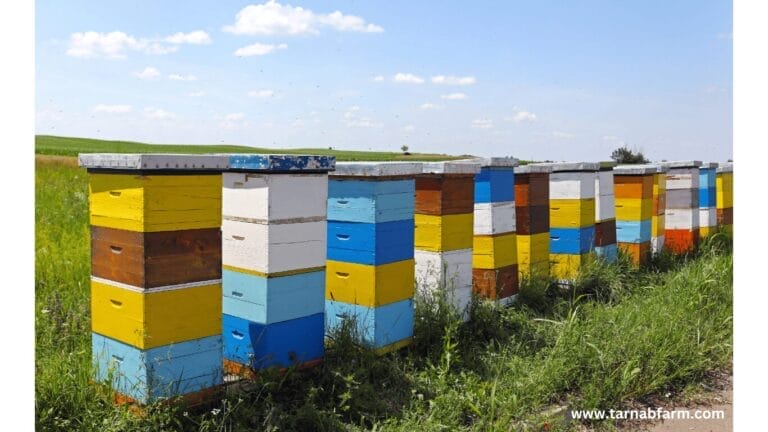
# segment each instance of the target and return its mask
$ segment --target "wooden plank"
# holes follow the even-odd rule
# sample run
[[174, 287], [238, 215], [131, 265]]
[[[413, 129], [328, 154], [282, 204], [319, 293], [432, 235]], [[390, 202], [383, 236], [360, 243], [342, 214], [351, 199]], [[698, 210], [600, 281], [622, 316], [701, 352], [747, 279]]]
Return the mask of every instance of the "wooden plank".
[[549, 197], [549, 173], [539, 173], [519, 174], [515, 173], [515, 200], [517, 206], [529, 206], [548, 205]]
[[680, 168], [678, 169], [670, 169], [667, 174], [666, 179], [666, 186], [667, 190], [682, 189], [698, 189], [699, 185], [699, 176], [697, 168]]
[[666, 228], [665, 221], [665, 215], [661, 215], [659, 216], [653, 216], [651, 220], [651, 234], [652, 238], [654, 237], [663, 236], [664, 232]]
[[682, 209], [699, 208], [699, 199], [697, 191], [693, 189], [675, 189], [669, 190], [665, 193], [666, 209]]
[[617, 242], [618, 249], [629, 255], [633, 264], [637, 266], [647, 263], [650, 257], [651, 249], [651, 242], [649, 240], [641, 243], [631, 243]]
[[733, 207], [728, 208], [720, 208], [716, 209], [717, 215], [717, 225], [733, 225]]
[[221, 332], [221, 283], [188, 288], [144, 294], [96, 281], [91, 281], [91, 310], [93, 331], [141, 349], [145, 349], [215, 335]]
[[376, 307], [412, 298], [414, 294], [414, 259], [375, 266], [329, 260], [327, 266], [325, 299], [369, 307]]
[[689, 230], [696, 229], [700, 226], [699, 215], [699, 208], [691, 209], [683, 209], [667, 208], [665, 215], [665, 224], [667, 230], [678, 230], [676, 229]]
[[593, 249], [595, 234], [594, 226], [582, 228], [552, 228], [549, 233], [550, 241], [549, 247], [550, 249], [550, 254], [582, 254], [587, 253]]
[[596, 172], [554, 172], [550, 174], [549, 183], [549, 190], [550, 200], [557, 199], [594, 199], [595, 195], [595, 182]]
[[616, 220], [616, 236], [617, 242], [624, 243], [638, 243], [651, 241], [651, 219], [641, 221], [630, 221]]
[[548, 261], [550, 251], [549, 246], [550, 241], [548, 232], [531, 235], [521, 235], [519, 233], [516, 237], [517, 247], [517, 264], [529, 264], [533, 262]]
[[679, 254], [683, 254], [692, 251], [699, 243], [699, 231], [698, 227], [693, 229], [667, 229], [665, 232], [665, 248], [669, 249], [672, 253]]
[[200, 281], [221, 279], [221, 235], [219, 228], [145, 233], [91, 226], [91, 271], [94, 276], [144, 288], [151, 288]]
[[613, 243], [615, 244], [611, 244], [603, 246], [596, 246], [594, 250], [596, 256], [601, 258], [608, 262], [615, 262], [618, 258], [618, 251], [617, 244]]
[[717, 225], [717, 210], [714, 208], [699, 208], [699, 228], [706, 227], [713, 227]]
[[640, 198], [645, 199], [649, 199], [653, 197], [653, 175], [622, 175], [614, 177], [614, 195], [616, 199], [624, 199], [622, 198], [636, 199]]
[[401, 220], [381, 223], [367, 223], [332, 221], [328, 222], [327, 251], [327, 257], [333, 260], [351, 262], [362, 264], [379, 265], [413, 258], [415, 227], [414, 220]]
[[415, 180], [367, 181], [356, 179], [342, 179], [332, 178], [328, 185], [328, 220], [370, 223], [378, 223], [413, 219], [415, 209], [414, 205], [415, 185]]
[[231, 170], [244, 171], [276, 172], [327, 172], [335, 169], [335, 156], [311, 155], [292, 155], [270, 154], [230, 154], [227, 167]]
[[436, 252], [416, 250], [414, 255], [416, 279], [418, 289], [427, 292], [446, 290], [471, 290], [472, 280], [472, 248], [462, 250], [443, 252]]
[[653, 214], [653, 199], [651, 198], [638, 199], [634, 198], [616, 198], [615, 202], [616, 216], [616, 220], [633, 221], [637, 221], [650, 220]]
[[147, 153], [143, 154], [99, 153], [80, 153], [78, 157], [78, 165], [90, 169], [125, 170], [153, 170], [174, 171], [178, 170], [189, 171], [215, 171], [220, 172], [227, 167], [228, 157], [224, 155], [203, 155]]
[[483, 167], [475, 177], [475, 184], [474, 199], [475, 203], [489, 203], [514, 201], [515, 184], [513, 168], [504, 169], [498, 168]]
[[474, 175], [421, 175], [416, 177], [415, 213], [419, 214], [438, 215], [459, 214], [472, 213], [474, 206]]
[[616, 243], [616, 220], [607, 220], [595, 224], [595, 247], [604, 247]]
[[616, 217], [615, 197], [612, 195], [596, 195], [595, 202], [595, 221], [601, 221], [615, 219]]
[[551, 273], [556, 279], [565, 280], [573, 280], [577, 278], [582, 266], [585, 265], [593, 259], [591, 254], [583, 254], [579, 255], [567, 254], [558, 254], [550, 253]]

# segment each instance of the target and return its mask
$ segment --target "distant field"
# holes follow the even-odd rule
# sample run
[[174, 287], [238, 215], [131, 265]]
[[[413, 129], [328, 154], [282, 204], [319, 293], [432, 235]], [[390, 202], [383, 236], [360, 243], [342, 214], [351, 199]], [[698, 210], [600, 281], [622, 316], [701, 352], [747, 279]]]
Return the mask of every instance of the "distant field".
[[340, 161], [432, 161], [462, 159], [469, 155], [454, 156], [442, 154], [413, 153], [409, 155], [393, 152], [349, 151], [314, 148], [292, 149], [278, 149], [262, 148], [232, 145], [188, 145], [178, 144], [170, 145], [152, 144], [124, 141], [116, 141], [43, 135], [35, 135], [35, 154], [77, 156], [78, 153], [191, 153], [195, 154], [206, 153], [272, 153], [295, 154], [314, 154], [334, 156]]

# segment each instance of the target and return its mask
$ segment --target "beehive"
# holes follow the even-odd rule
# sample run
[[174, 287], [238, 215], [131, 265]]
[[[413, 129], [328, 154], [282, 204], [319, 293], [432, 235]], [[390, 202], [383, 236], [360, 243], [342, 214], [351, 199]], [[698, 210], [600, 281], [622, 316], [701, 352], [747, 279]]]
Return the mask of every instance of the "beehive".
[[659, 169], [653, 165], [622, 165], [614, 168], [614, 191], [616, 199], [616, 236], [619, 248], [630, 256], [635, 265], [645, 264], [650, 256], [652, 231], [652, 219], [654, 212], [653, 199], [654, 177]]
[[699, 243], [699, 168], [701, 161], [675, 161], [673, 162], [663, 162], [659, 165], [667, 168], [666, 183], [665, 238], [665, 248], [676, 254], [682, 254], [693, 250]]
[[596, 255], [601, 257], [609, 262], [614, 262], [617, 258], [616, 226], [616, 222], [613, 168], [615, 163], [602, 162], [595, 178], [595, 227], [594, 248]]
[[474, 208], [473, 269], [473, 291], [481, 296], [505, 304], [511, 303], [518, 293], [518, 274], [515, 205], [514, 167], [519, 164], [515, 158], [493, 158], [479, 158], [472, 160], [481, 166], [480, 171], [475, 175]]
[[716, 203], [717, 221], [718, 229], [731, 233], [733, 232], [733, 163], [721, 163], [718, 167], [716, 173]]
[[415, 187], [415, 223], [414, 256], [417, 287], [425, 296], [442, 297], [452, 304], [464, 318], [468, 320], [472, 288], [473, 229], [474, 195], [474, 177], [480, 168], [479, 164], [463, 162], [422, 163], [422, 173], [416, 176]]
[[517, 261], [519, 278], [548, 277], [550, 269], [549, 256], [549, 232], [550, 228], [549, 207], [549, 178], [552, 167], [541, 164], [530, 164], [516, 167], [514, 172], [515, 188], [515, 204], [517, 252]]
[[290, 366], [311, 364], [321, 360], [324, 354], [324, 324], [326, 268], [328, 172], [334, 170], [334, 157], [303, 155], [229, 155], [229, 169], [223, 173], [222, 230], [223, 304], [222, 326], [224, 369], [227, 373], [244, 374], [270, 367], [286, 368]]
[[666, 179], [667, 167], [657, 165], [657, 171], [653, 176], [653, 208], [651, 232], [651, 254], [658, 254], [664, 249], [665, 235], [666, 188]]
[[594, 248], [595, 234], [595, 186], [599, 164], [590, 162], [550, 163], [552, 170], [549, 180], [550, 254], [551, 274], [558, 279], [567, 281], [575, 279]]
[[221, 292], [221, 172], [227, 165], [227, 157], [206, 155], [120, 154], [80, 154], [78, 163], [89, 171], [89, 211], [91, 239], [91, 275], [92, 354], [98, 382], [110, 378], [119, 400], [143, 404], [156, 400], [180, 396], [188, 397], [208, 392], [222, 383]]
[[715, 232], [717, 228], [716, 187], [716, 175], [717, 163], [703, 163], [699, 168], [699, 219], [700, 225], [699, 230], [699, 234], [702, 239], [707, 237]]
[[380, 352], [386, 352], [407, 345], [413, 336], [414, 254], [414, 225], [415, 175], [421, 173], [420, 163], [339, 163], [329, 179], [328, 194], [328, 237], [325, 303], [327, 335], [352, 318], [362, 342]]

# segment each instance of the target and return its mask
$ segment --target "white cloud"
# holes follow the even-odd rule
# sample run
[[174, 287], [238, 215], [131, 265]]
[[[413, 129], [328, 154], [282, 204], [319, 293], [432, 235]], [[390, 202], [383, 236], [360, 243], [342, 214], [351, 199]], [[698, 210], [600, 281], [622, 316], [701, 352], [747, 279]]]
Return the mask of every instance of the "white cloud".
[[352, 15], [345, 15], [339, 11], [326, 14], [317, 14], [311, 10], [292, 6], [288, 4], [283, 5], [271, 0], [266, 3], [246, 6], [236, 14], [235, 24], [223, 26], [223, 31], [236, 34], [253, 35], [288, 35], [319, 34], [321, 27], [328, 27], [340, 31], [375, 33], [383, 32], [383, 28], [375, 24], [367, 23], [363, 18]]
[[398, 83], [417, 84], [422, 84], [424, 81], [424, 79], [420, 77], [410, 73], [397, 73], [393, 78], [394, 81]]
[[618, 136], [608, 135], [604, 136], [602, 136], [602, 140], [607, 141], [619, 141], [620, 139]]
[[431, 103], [424, 103], [419, 106], [420, 109], [425, 110], [437, 110], [445, 108], [443, 107], [445, 106]]
[[263, 90], [256, 90], [248, 92], [248, 96], [251, 97], [262, 99], [266, 99], [270, 98], [274, 96], [274, 91], [272, 90], [265, 89]]
[[521, 110], [516, 110], [515, 115], [510, 119], [516, 123], [525, 122], [535, 122], [538, 118], [536, 114], [529, 111]]
[[305, 126], [305, 125], [304, 121], [300, 118], [296, 118], [289, 124], [293, 127], [295, 127], [300, 128]]
[[132, 106], [128, 105], [111, 105], [99, 104], [93, 107], [93, 112], [116, 113], [126, 113], [132, 111]]
[[212, 43], [210, 36], [206, 32], [201, 30], [197, 30], [189, 33], [178, 32], [165, 38], [164, 40], [169, 43], [178, 44], [206, 45]]
[[148, 107], [143, 110], [147, 116], [154, 119], [164, 120], [168, 119], [172, 119], [176, 117], [175, 114], [168, 112], [158, 108]]
[[100, 33], [92, 31], [85, 32], [77, 32], [70, 35], [69, 47], [66, 52], [67, 55], [80, 58], [93, 58], [104, 57], [110, 59], [125, 59], [128, 51], [142, 52], [140, 53], [159, 55], [166, 54], [177, 51], [179, 47], [173, 46], [167, 46], [149, 39], [132, 36], [120, 31], [115, 31], [107, 33]]
[[453, 93], [449, 94], [441, 95], [441, 98], [445, 100], [464, 100], [468, 98], [468, 95], [464, 93]]
[[196, 81], [197, 77], [193, 75], [188, 75], [172, 74], [167, 77], [170, 79], [176, 81]]
[[192, 92], [188, 93], [188, 96], [191, 97], [200, 97], [205, 96], [206, 93], [203, 91], [195, 91], [197, 92]]
[[435, 84], [446, 85], [457, 85], [455, 86], [471, 85], [476, 83], [476, 78], [473, 76], [460, 77], [454, 76], [439, 75], [431, 77], [431, 81]]
[[235, 56], [242, 57], [259, 56], [268, 54], [273, 52], [277, 50], [287, 49], [287, 44], [283, 43], [277, 45], [269, 44], [256, 43], [237, 49], [234, 53]]
[[403, 127], [403, 130], [406, 132], [411, 132], [415, 131], [415, 126], [413, 125], [407, 125]]
[[140, 79], [151, 79], [156, 78], [160, 76], [160, 74], [159, 70], [153, 67], [146, 67], [143, 71], [139, 72], [135, 72], [134, 75]]
[[374, 121], [369, 117], [359, 115], [360, 110], [360, 106], [351, 106], [344, 114], [344, 122], [348, 128], [383, 128], [383, 123]]
[[384, 81], [384, 76], [382, 75], [378, 75], [374, 77], [371, 79], [375, 82], [380, 82]]
[[220, 123], [220, 127], [229, 130], [233, 130], [245, 126], [245, 122], [243, 120], [246, 114], [238, 112], [239, 113], [230, 113], [225, 115]]
[[230, 113], [226, 115], [225, 115], [224, 119], [227, 121], [238, 121], [244, 119], [245, 115], [244, 113]]
[[483, 119], [477, 119], [473, 120], [472, 125], [473, 128], [485, 129], [489, 129], [493, 127], [493, 121], [489, 119], [481, 118]]
[[571, 139], [575, 137], [575, 135], [570, 133], [558, 131], [554, 131], [550, 134], [553, 138], [562, 139]]

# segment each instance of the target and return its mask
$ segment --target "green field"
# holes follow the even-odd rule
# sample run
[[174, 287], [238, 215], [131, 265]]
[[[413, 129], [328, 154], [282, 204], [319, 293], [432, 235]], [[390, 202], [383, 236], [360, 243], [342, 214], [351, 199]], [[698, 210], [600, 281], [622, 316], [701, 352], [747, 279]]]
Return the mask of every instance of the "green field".
[[169, 145], [151, 144], [123, 141], [113, 141], [83, 138], [62, 137], [43, 135], [35, 135], [35, 154], [49, 155], [76, 156], [79, 153], [191, 153], [195, 154], [206, 153], [271, 153], [294, 154], [311, 154], [335, 156], [339, 161], [430, 161], [460, 159], [468, 156], [453, 156], [441, 154], [429, 154], [415, 153], [408, 155], [392, 152], [350, 151], [313, 148], [293, 149], [277, 149], [261, 148], [233, 145]]
[[[708, 372], [729, 367], [732, 357], [732, 260], [730, 239], [718, 234], [694, 256], [679, 260], [665, 255], [641, 271], [632, 270], [625, 259], [617, 265], [596, 264], [587, 269], [571, 290], [562, 290], [544, 280], [523, 285], [517, 305], [504, 309], [477, 303], [471, 321], [464, 325], [446, 308], [431, 308], [418, 298], [414, 344], [398, 352], [379, 357], [356, 345], [349, 332], [335, 333], [324, 363], [316, 368], [279, 374], [272, 370], [204, 409], [166, 406], [151, 406], [143, 416], [112, 405], [108, 391], [91, 383], [87, 172], [60, 158], [38, 158], [36, 166], [35, 222], [36, 424], [38, 430], [106, 431], [185, 430], [216, 431], [263, 430], [392, 430], [409, 431], [481, 430], [485, 431], [540, 430], [546, 421], [552, 430], [578, 430], [582, 425], [564, 423], [564, 414], [546, 414], [554, 408], [568, 405], [575, 409], [618, 408], [645, 395], [696, 391]], [[137, 151], [132, 143], [120, 148], [97, 141], [37, 137], [40, 151], [70, 155], [82, 151]]]

